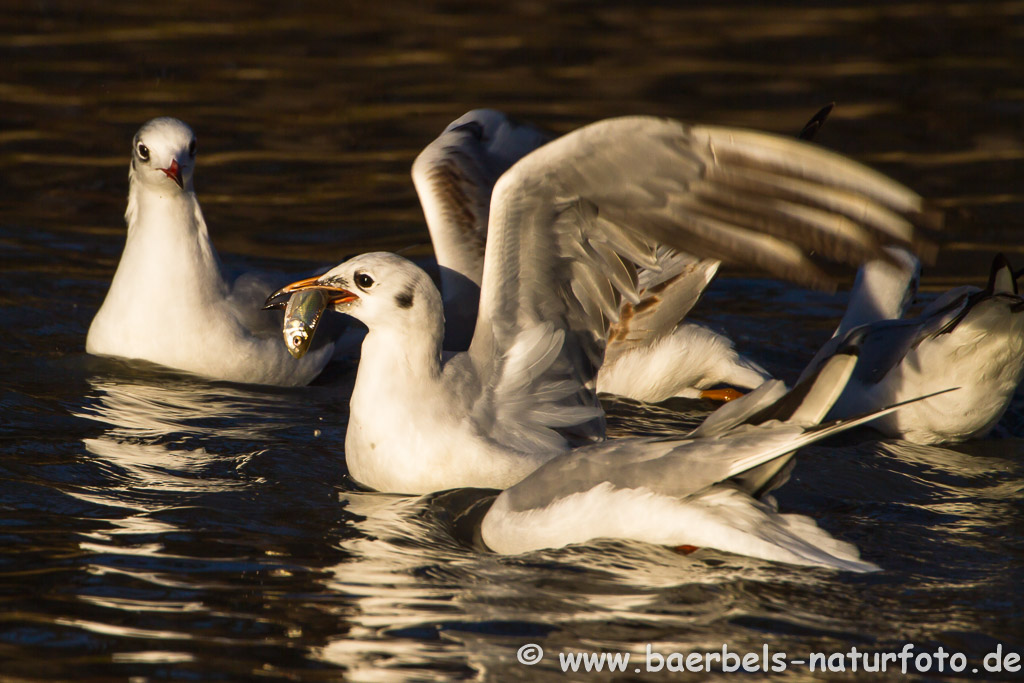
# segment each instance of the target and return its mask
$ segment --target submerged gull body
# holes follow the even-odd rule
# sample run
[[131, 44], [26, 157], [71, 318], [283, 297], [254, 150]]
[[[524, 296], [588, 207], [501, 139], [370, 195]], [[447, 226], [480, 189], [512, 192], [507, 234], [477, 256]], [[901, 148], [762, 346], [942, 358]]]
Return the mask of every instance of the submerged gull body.
[[604, 438], [604, 420], [596, 394], [596, 381], [612, 326], [620, 320], [621, 300], [639, 304], [637, 266], [655, 269], [662, 249], [750, 264], [804, 285], [833, 286], [833, 281], [808, 255], [854, 264], [879, 256], [884, 243], [922, 244], [914, 224], [923, 221], [921, 198], [902, 186], [854, 162], [797, 140], [744, 130], [686, 125], [671, 120], [632, 117], [598, 122], [542, 146], [513, 164], [497, 181], [488, 207], [488, 229], [475, 327], [468, 350], [442, 359], [445, 324], [441, 295], [425, 272], [398, 255], [379, 253], [360, 255], [315, 278], [282, 288], [270, 301], [310, 288], [325, 291], [333, 308], [361, 320], [368, 327], [351, 402], [345, 451], [350, 474], [361, 483], [380, 490], [419, 493], [463, 486], [507, 488], [555, 456]]
[[893, 250], [894, 262], [875, 261], [865, 265], [858, 274], [847, 311], [831, 340], [821, 349], [808, 368], [809, 372], [856, 336], [863, 337], [863, 361], [828, 417], [837, 419], [952, 386], [961, 387], [958, 391], [933, 397], [873, 422], [871, 426], [888, 435], [919, 443], [956, 442], [986, 436], [1001, 419], [1024, 375], [1024, 299], [1020, 296], [1014, 272], [1002, 254], [994, 259], [986, 288], [963, 286], [945, 292], [915, 317], [903, 318], [907, 306], [915, 293], [919, 270], [917, 259], [903, 250]]
[[130, 189], [126, 214], [127, 236], [124, 250], [106, 298], [90, 325], [85, 347], [88, 353], [149, 361], [216, 379], [271, 385], [304, 385], [316, 377], [331, 357], [332, 345], [322, 333], [318, 345], [300, 360], [292, 359], [280, 341], [281, 315], [259, 311], [264, 298], [274, 285], [254, 274], [245, 274], [229, 285], [210, 238], [193, 186], [196, 146], [192, 130], [180, 120], [165, 117], [154, 119], [142, 126], [134, 138], [129, 178]]

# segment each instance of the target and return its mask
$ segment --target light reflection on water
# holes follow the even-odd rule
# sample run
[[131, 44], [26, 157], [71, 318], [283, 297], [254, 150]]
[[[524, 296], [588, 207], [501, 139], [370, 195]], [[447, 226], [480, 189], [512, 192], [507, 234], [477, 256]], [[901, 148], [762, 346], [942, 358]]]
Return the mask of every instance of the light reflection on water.
[[[839, 102], [819, 141], [872, 163], [923, 193], [949, 214], [949, 242], [924, 281], [929, 296], [953, 283], [983, 281], [993, 250], [1020, 253], [1024, 98], [1019, 46], [1023, 3], [795, 3], [781, 8], [745, 3], [504, 3], [498, 6], [401, 2], [340, 6], [328, 2], [76, 3], [60, 1], [8, 6], [0, 23], [0, 271], [5, 379], [0, 394], [0, 676], [56, 679], [154, 677], [398, 680], [555, 678], [559, 651], [713, 650], [829, 651], [943, 646], [965, 652], [975, 664], [999, 642], [1020, 651], [1024, 397], [1014, 400], [997, 438], [943, 449], [879, 440], [866, 431], [805, 451], [779, 499], [785, 510], [810, 515], [885, 569], [867, 577], [795, 568], [702, 550], [689, 556], [637, 543], [608, 542], [508, 558], [482, 551], [471, 531], [487, 492], [400, 497], [362, 492], [349, 481], [341, 464], [352, 367], [342, 365], [314, 388], [274, 390], [210, 382], [137, 364], [96, 360], [83, 355], [84, 332], [105, 291], [123, 244], [127, 151], [133, 131], [152, 115], [179, 115], [197, 130], [200, 147], [196, 184], [214, 240], [227, 265], [295, 272], [332, 263], [360, 250], [408, 248], [417, 258], [430, 252], [408, 171], [416, 152], [465, 109], [491, 105], [560, 132], [604, 116], [639, 112], [793, 133], [826, 101]], [[726, 273], [696, 311], [769, 369], [791, 381], [831, 330], [845, 299]], [[611, 434], [669, 434], [694, 427], [711, 407], [675, 400], [657, 408], [609, 398]], [[529, 670], [514, 660], [519, 645], [541, 643], [549, 655]]]

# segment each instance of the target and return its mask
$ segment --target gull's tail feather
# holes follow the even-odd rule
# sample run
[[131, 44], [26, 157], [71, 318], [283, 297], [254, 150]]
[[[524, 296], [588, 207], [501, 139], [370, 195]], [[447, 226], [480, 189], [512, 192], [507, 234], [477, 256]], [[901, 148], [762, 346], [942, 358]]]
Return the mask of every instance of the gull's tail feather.
[[[733, 408], [734, 414], [717, 417], [717, 411], [705, 423], [715, 421], [706, 429], [704, 424], [694, 432], [693, 436], [705, 436], [730, 430], [744, 424], [759, 425], [771, 421], [778, 421], [806, 427], [805, 433], [794, 442], [793, 447], [781, 456], [750, 464], [749, 468], [732, 478], [754, 497], [759, 497], [783, 484], [788, 478], [791, 468], [791, 461], [798, 448], [850, 429], [892, 412], [905, 405], [934, 395], [922, 396], [843, 420], [820, 424], [843, 392], [857, 364], [863, 335], [854, 334], [848, 335], [848, 344], [818, 367], [812, 374], [802, 380], [791, 390], [767, 406], [752, 413], [741, 406]], [[740, 403], [745, 397], [733, 402]]]
[[[714, 536], [714, 542], [705, 546], [796, 564], [825, 567], [857, 572], [875, 571], [880, 569], [877, 565], [861, 559], [858, 548], [853, 544], [837, 539], [816, 524], [812, 518], [803, 515], [790, 513], [782, 514], [777, 511], [773, 501], [753, 501], [735, 489], [722, 487], [708, 492], [691, 501], [687, 508], [703, 509], [712, 514], [718, 528], [710, 527], [706, 530]], [[684, 513], [684, 508], [680, 507], [679, 513]]]
[[855, 368], [859, 357], [859, 339], [855, 339], [846, 347], [839, 351], [825, 362], [811, 375], [798, 383], [785, 396], [745, 421], [750, 424], [759, 424], [772, 420], [777, 420], [807, 426], [816, 425], [822, 420], [840, 396]]
[[855, 572], [864, 572], [877, 571], [881, 569], [878, 565], [861, 559], [858, 548], [851, 543], [837, 539], [816, 524], [814, 520], [806, 516], [793, 514], [781, 514], [777, 520], [782, 523], [771, 529], [772, 540], [800, 556], [807, 563]]
[[773, 420], [808, 426], [814, 425], [822, 420], [842, 392], [857, 363], [859, 348], [855, 340], [831, 357], [812, 374], [804, 378], [787, 392], [783, 383], [777, 380], [766, 382], [756, 390], [719, 408], [691, 433], [691, 437], [705, 437], [723, 434], [743, 424], [757, 425]]

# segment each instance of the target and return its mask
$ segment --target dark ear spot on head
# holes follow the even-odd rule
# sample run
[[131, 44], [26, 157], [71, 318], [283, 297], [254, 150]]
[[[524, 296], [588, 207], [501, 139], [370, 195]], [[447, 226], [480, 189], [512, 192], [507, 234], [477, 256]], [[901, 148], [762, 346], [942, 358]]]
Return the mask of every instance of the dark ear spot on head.
[[330, 286], [335, 287], [342, 289], [348, 289], [349, 287], [346, 279], [342, 275], [338, 275], [323, 281], [325, 285], [326, 284]]
[[399, 308], [407, 309], [412, 307], [414, 300], [414, 293], [412, 288], [410, 287], [395, 297], [395, 301]]
[[453, 131], [467, 131], [473, 135], [478, 141], [483, 141], [484, 130], [482, 125], [476, 121], [469, 121], [453, 129]]

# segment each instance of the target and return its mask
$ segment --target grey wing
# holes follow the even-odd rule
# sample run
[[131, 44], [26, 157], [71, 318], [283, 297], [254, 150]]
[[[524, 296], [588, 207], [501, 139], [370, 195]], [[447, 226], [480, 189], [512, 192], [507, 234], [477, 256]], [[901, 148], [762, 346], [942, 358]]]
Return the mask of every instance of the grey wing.
[[[653, 492], [680, 498], [695, 494], [744, 470], [748, 457], [760, 452], [767, 461], [778, 456], [767, 430], [761, 429], [756, 436], [751, 434], [738, 438], [683, 440], [656, 439], [652, 438], [613, 440], [573, 450], [549, 461], [504, 494], [513, 510], [522, 511], [544, 507], [560, 499], [588, 491], [600, 485], [610, 485], [618, 489], [646, 489]], [[780, 443], [799, 438], [804, 433], [801, 428], [783, 426], [776, 436], [781, 436]]]
[[889, 242], [918, 247], [926, 244], [916, 226], [927, 223], [921, 198], [903, 186], [848, 159], [797, 140], [744, 130], [686, 125], [675, 121], [642, 116], [600, 121], [551, 142], [523, 158], [499, 178], [492, 196], [479, 310], [469, 355], [486, 391], [482, 400], [515, 406], [505, 414], [558, 428], [592, 413], [572, 408], [597, 406], [592, 383], [603, 358], [609, 326], [619, 320], [620, 299], [638, 304], [636, 266], [656, 268], [659, 245], [698, 256], [757, 266], [774, 275], [807, 285], [834, 288], [834, 281], [810, 257], [855, 265], [870, 258], [885, 258], [881, 247]]
[[971, 295], [966, 290], [957, 296], [946, 300], [943, 306], [926, 312], [919, 317], [901, 320], [888, 320], [867, 324], [850, 330], [842, 339], [840, 347], [856, 342], [860, 347], [861, 354], [853, 376], [854, 381], [865, 387], [878, 383], [915, 348], [928, 339], [942, 333], [956, 324], [971, 307]]
[[267, 274], [247, 272], [238, 276], [232, 284], [228, 298], [231, 303], [231, 309], [245, 328], [260, 337], [276, 338], [280, 336], [282, 316], [275, 312], [263, 310], [267, 295], [279, 286], [280, 281]]
[[422, 206], [439, 267], [446, 319], [445, 349], [462, 350], [468, 347], [474, 324], [482, 272], [491, 196], [495, 182], [513, 163], [553, 138], [547, 132], [515, 121], [498, 111], [482, 109], [471, 111], [454, 121], [416, 157], [412, 170], [412, 178]]
[[604, 485], [620, 489], [641, 489], [676, 498], [691, 496], [726, 481], [756, 497], [760, 492], [749, 489], [743, 476], [782, 459], [784, 464], [797, 449], [868, 421], [871, 417], [858, 417], [814, 428], [779, 423], [754, 427], [712, 438], [694, 439], [628, 439], [614, 440], [577, 449], [553, 458], [504, 493], [512, 509], [520, 511], [545, 507], [557, 500]]
[[860, 425], [899, 408], [900, 404], [886, 407], [874, 412], [818, 425], [800, 424], [800, 413], [814, 413], [814, 420], [823, 417], [850, 376], [855, 355], [833, 360], [818, 378], [802, 391], [800, 387], [777, 399], [769, 411], [780, 408], [793, 419], [780, 422], [774, 418], [760, 423], [718, 425], [709, 430], [713, 434], [699, 435], [700, 429], [684, 439], [618, 439], [577, 449], [553, 458], [503, 494], [512, 509], [521, 511], [546, 507], [557, 500], [604, 485], [620, 489], [641, 489], [678, 498], [684, 498], [725, 482], [755, 497], [761, 496], [785, 479], [791, 456], [798, 449]]

